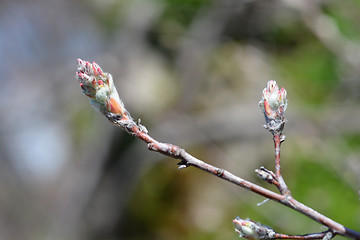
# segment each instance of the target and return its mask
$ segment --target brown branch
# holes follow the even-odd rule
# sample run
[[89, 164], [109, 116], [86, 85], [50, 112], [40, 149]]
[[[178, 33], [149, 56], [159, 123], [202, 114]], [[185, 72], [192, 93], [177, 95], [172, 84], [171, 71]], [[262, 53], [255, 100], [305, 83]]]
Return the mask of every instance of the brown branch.
[[326, 231], [318, 233], [313, 233], [301, 235], [291, 235], [279, 233], [275, 232], [272, 228], [257, 222], [252, 221], [248, 219], [241, 219], [240, 217], [236, 217], [233, 221], [236, 228], [235, 231], [242, 237], [250, 239], [302, 239], [300, 240], [318, 239], [329, 240], [335, 236], [335, 235], [330, 229]]
[[280, 132], [281, 133], [275, 133], [274, 132], [273, 137], [275, 152], [275, 172], [276, 180], [278, 181], [278, 185], [277, 186], [279, 190], [282, 195], [290, 195], [291, 193], [284, 180], [281, 173], [280, 160], [280, 149], [281, 143], [285, 140], [285, 136]]
[[126, 114], [122, 116], [108, 112], [104, 114], [110, 122], [124, 129], [129, 133], [148, 144], [148, 149], [157, 152], [175, 159], [180, 159], [180, 168], [192, 166], [216, 176], [224, 180], [232, 183], [286, 206], [295, 210], [300, 213], [309, 217], [319, 223], [329, 228], [334, 234], [338, 234], [353, 239], [360, 239], [360, 233], [350, 229], [321, 214], [296, 200], [289, 194], [279, 194], [269, 190], [235, 175], [226, 170], [213, 166], [198, 159], [188, 153], [183, 149], [175, 145], [158, 141], [153, 138], [145, 131], [143, 126], [135, 122]]
[[333, 233], [329, 230], [326, 231], [318, 233], [314, 233], [301, 235], [290, 235], [278, 233], [275, 233], [274, 239], [299, 239], [303, 240], [316, 239], [323, 239], [326, 237], [330, 238], [334, 237]]
[[[176, 159], [180, 159], [179, 168], [185, 168], [189, 166], [193, 166], [199, 169], [212, 174], [220, 178], [272, 200], [278, 202], [303, 214], [329, 228], [323, 239], [328, 240], [337, 234], [351, 238], [360, 240], [360, 233], [350, 229], [319, 213], [307, 206], [299, 202], [293, 198], [281, 175], [280, 162], [280, 147], [281, 143], [285, 138], [282, 134], [285, 122], [284, 115], [287, 106], [286, 91], [284, 88], [279, 89], [274, 79], [268, 82], [267, 86], [263, 91], [263, 95], [259, 105], [263, 110], [266, 122], [265, 128], [269, 130], [273, 135], [275, 150], [275, 174], [264, 168], [255, 171], [261, 178], [276, 186], [279, 190], [281, 194], [273, 192], [239, 177], [225, 170], [206, 163], [194, 157], [178, 146], [167, 143], [163, 143], [156, 140], [149, 135], [145, 127], [134, 121], [126, 110], [116, 91], [111, 74], [103, 72], [101, 68], [94, 61], [92, 64], [78, 59], [78, 70], [76, 75], [80, 83], [80, 86], [84, 94], [89, 97], [92, 105], [106, 116], [110, 122], [126, 130], [127, 132], [148, 144], [148, 149]], [[240, 236], [265, 239], [274, 239], [276, 232], [270, 228], [247, 220], [237, 218], [233, 221]], [[314, 239], [323, 235], [319, 234], [297, 235], [298, 236], [281, 234], [277, 238], [290, 238], [291, 236], [296, 239]], [[255, 228], [259, 232], [254, 232]]]
[[275, 174], [278, 179], [281, 175], [280, 158], [280, 147], [281, 143], [280, 138], [281, 137], [280, 134], [274, 134], [273, 138], [275, 151]]

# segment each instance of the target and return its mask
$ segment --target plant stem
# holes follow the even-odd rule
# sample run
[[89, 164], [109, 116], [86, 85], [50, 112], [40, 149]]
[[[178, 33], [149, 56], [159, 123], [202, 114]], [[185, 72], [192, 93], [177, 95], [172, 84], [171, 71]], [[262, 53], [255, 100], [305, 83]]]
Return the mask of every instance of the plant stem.
[[[104, 114], [110, 122], [124, 129], [129, 133], [148, 144], [148, 149], [157, 152], [175, 159], [180, 159], [180, 168], [191, 166], [212, 174], [224, 180], [232, 183], [286, 206], [293, 209], [302, 214], [329, 228], [334, 234], [338, 234], [353, 239], [360, 240], [360, 233], [348, 228], [321, 214], [309, 207], [295, 200], [286, 190], [289, 191], [285, 183], [282, 179], [279, 165], [277, 171], [281, 180], [283, 183], [280, 182], [280, 187], [281, 191], [285, 191], [285, 194], [279, 194], [269, 190], [235, 175], [226, 170], [213, 166], [198, 159], [188, 153], [183, 149], [175, 145], [160, 142], [154, 139], [143, 130], [140, 124], [136, 124], [130, 117], [108, 113]], [[276, 161], [280, 162], [280, 146], [282, 138], [280, 134], [274, 138], [276, 153]]]
[[332, 235], [331, 231], [327, 230], [329, 231], [326, 231], [318, 233], [314, 233], [302, 235], [290, 235], [278, 233], [275, 234], [275, 239], [299, 239], [303, 240], [312, 239], [323, 239], [326, 235], [330, 233]]
[[274, 134], [273, 138], [275, 151], [275, 174], [278, 179], [281, 175], [280, 158], [280, 144], [281, 146], [280, 135], [282, 134]]
[[276, 178], [279, 183], [277, 186], [279, 190], [282, 195], [291, 195], [291, 193], [284, 180], [281, 173], [280, 151], [281, 144], [284, 138], [280, 130], [280, 133], [275, 133], [274, 132], [273, 137], [275, 152], [275, 174]]

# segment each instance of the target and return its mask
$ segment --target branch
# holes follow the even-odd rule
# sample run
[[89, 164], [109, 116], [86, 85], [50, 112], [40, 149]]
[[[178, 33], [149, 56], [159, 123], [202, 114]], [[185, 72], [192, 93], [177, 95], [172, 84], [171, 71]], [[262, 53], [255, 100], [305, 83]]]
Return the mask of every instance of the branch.
[[[283, 115], [287, 107], [286, 92], [284, 88], [279, 91], [275, 81], [269, 81], [267, 87], [263, 92], [263, 97], [259, 104], [263, 109], [266, 121], [265, 127], [273, 134], [275, 149], [275, 164], [276, 172], [275, 174], [264, 168], [257, 169], [257, 174], [263, 179], [277, 186], [281, 194], [276, 193], [246, 180], [235, 175], [226, 170], [216, 167], [202, 161], [191, 155], [178, 146], [172, 144], [160, 142], [150, 136], [146, 128], [138, 122], [135, 122], [125, 108], [116, 91], [111, 74], [103, 72], [99, 66], [94, 62], [91, 64], [78, 59], [78, 71], [76, 75], [80, 83], [83, 93], [91, 99], [91, 104], [105, 116], [109, 121], [125, 130], [130, 134], [147, 143], [148, 149], [157, 152], [175, 159], [181, 159], [178, 164], [180, 169], [192, 166], [209, 173], [234, 184], [293, 209], [300, 213], [309, 217], [327, 227], [328, 231], [321, 233], [301, 235], [289, 235], [277, 233], [270, 228], [262, 228], [266, 234], [264, 236], [256, 235], [256, 238], [269, 239], [279, 238], [288, 239], [315, 239], [322, 238], [330, 239], [337, 234], [354, 239], [360, 239], [360, 233], [350, 229], [319, 213], [307, 206], [299, 202], [293, 198], [281, 175], [280, 166], [280, 144], [285, 138], [282, 134], [285, 122]], [[248, 237], [252, 237], [247, 235], [249, 229], [246, 227], [241, 236]], [[246, 223], [254, 222], [246, 220]], [[238, 227], [236, 231], [240, 231]], [[237, 218], [234, 223], [239, 219]]]
[[110, 122], [122, 128], [132, 135], [143, 141], [148, 144], [148, 149], [157, 152], [175, 159], [180, 159], [180, 162], [178, 164], [180, 169], [188, 167], [193, 166], [199, 169], [212, 174], [222, 179], [237, 185], [265, 197], [279, 202], [284, 201], [285, 197], [255, 184], [237, 176], [236, 176], [228, 171], [211, 165], [200, 160], [186, 152], [186, 151], [178, 146], [172, 144], [160, 142], [151, 137], [144, 128], [143, 126], [138, 123], [135, 123], [132, 119], [127, 116], [122, 116], [110, 113], [104, 114]]
[[276, 180], [278, 181], [278, 185], [277, 186], [279, 190], [282, 195], [291, 195], [291, 193], [284, 180], [281, 173], [280, 160], [280, 149], [281, 143], [285, 140], [285, 136], [280, 133], [275, 133], [273, 137], [274, 144], [275, 150], [275, 168], [276, 172], [275, 177], [276, 175]]
[[172, 144], [160, 142], [150, 136], [142, 125], [136, 122], [127, 116], [121, 116], [111, 113], [104, 114], [110, 122], [122, 128], [132, 135], [147, 143], [149, 150], [157, 152], [175, 159], [180, 159], [179, 166], [180, 169], [192, 166], [216, 176], [226, 181], [230, 182], [281, 204], [293, 209], [302, 214], [307, 216], [334, 231], [334, 233], [355, 239], [360, 239], [360, 233], [349, 229], [342, 225], [310, 208], [294, 199], [291, 195], [285, 194], [286, 195], [279, 194], [239, 177], [226, 170], [214, 166], [204, 162], [191, 155], [178, 146]]
[[233, 220], [233, 222], [236, 228], [235, 231], [242, 237], [250, 239], [300, 239], [304, 240], [311, 239], [324, 239], [328, 240], [334, 237], [334, 233], [330, 230], [318, 233], [313, 233], [301, 235], [289, 235], [275, 232], [273, 229], [260, 223], [254, 222], [248, 219], [242, 219], [238, 217]]
[[322, 239], [326, 240], [330, 239], [335, 236], [334, 235], [330, 230], [328, 230], [323, 232], [317, 233], [313, 233], [301, 235], [290, 235], [278, 233], [275, 234], [275, 239]]

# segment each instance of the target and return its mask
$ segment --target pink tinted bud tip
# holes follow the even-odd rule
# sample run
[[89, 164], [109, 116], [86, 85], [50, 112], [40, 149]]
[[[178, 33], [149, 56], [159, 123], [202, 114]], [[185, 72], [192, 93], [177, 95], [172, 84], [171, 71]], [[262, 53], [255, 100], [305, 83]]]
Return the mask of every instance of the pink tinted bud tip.
[[102, 71], [99, 65], [94, 61], [93, 61], [92, 65], [94, 74], [95, 76], [102, 75]]
[[91, 66], [91, 64], [87, 61], [85, 64], [86, 71], [89, 72], [90, 72]]
[[283, 118], [284, 112], [285, 111], [287, 107], [286, 91], [283, 87], [279, 90], [275, 80], [271, 80], [267, 82], [267, 86], [263, 91], [262, 95], [262, 99], [260, 100], [259, 105], [261, 107], [267, 118], [272, 119], [279, 118]]

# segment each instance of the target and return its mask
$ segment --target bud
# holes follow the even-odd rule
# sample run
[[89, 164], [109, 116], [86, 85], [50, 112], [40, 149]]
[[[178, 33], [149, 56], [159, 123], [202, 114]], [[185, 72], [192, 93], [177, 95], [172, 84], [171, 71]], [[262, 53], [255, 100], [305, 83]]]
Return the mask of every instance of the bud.
[[103, 72], [99, 65], [94, 62], [92, 63], [78, 59], [77, 62], [77, 69], [76, 76], [80, 84], [83, 94], [91, 98], [90, 102], [94, 108], [99, 110], [104, 113], [109, 112], [123, 116], [126, 111], [123, 104], [118, 95], [116, 88], [115, 88], [111, 74]]
[[238, 217], [237, 217], [233, 220], [233, 224], [236, 226], [235, 230], [239, 235], [240, 239], [242, 237], [249, 239], [256, 239], [256, 237], [257, 235], [255, 231], [256, 227], [255, 223], [249, 220], [245, 220]]
[[276, 177], [274, 173], [271, 171], [270, 171], [263, 167], [259, 168], [261, 169], [256, 169], [255, 172], [257, 173], [258, 177], [262, 178], [261, 179], [266, 181], [271, 184], [275, 182], [273, 181], [276, 181]]
[[275, 235], [275, 231], [271, 228], [263, 225], [259, 223], [254, 222], [248, 219], [242, 219], [238, 217], [236, 217], [233, 221], [234, 226], [235, 224], [235, 232], [237, 232], [238, 233], [240, 238], [245, 237], [243, 238], [250, 239], [274, 239]]
[[284, 119], [284, 113], [287, 107], [287, 99], [286, 97], [287, 93], [285, 89], [283, 88], [279, 89], [276, 83], [276, 81], [272, 80], [271, 80], [267, 83], [267, 87], [263, 90], [262, 98], [259, 103], [259, 105], [263, 111], [267, 119]]

